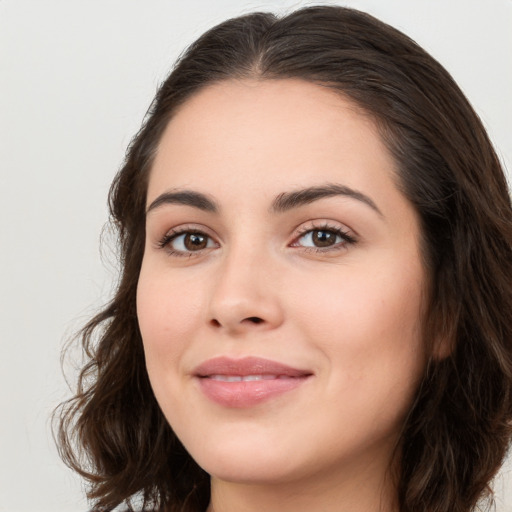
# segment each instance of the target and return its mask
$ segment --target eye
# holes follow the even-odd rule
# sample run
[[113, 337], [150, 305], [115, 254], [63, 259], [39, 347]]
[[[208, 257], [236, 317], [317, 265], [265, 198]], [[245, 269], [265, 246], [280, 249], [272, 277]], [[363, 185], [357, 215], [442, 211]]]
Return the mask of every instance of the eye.
[[340, 248], [357, 241], [350, 235], [339, 228], [329, 227], [326, 226], [303, 231], [291, 246], [309, 248], [317, 250], [326, 250]]
[[217, 246], [211, 237], [200, 231], [183, 231], [179, 232], [166, 234], [164, 238], [159, 242], [159, 246], [168, 250], [171, 255], [189, 255], [194, 252], [198, 252], [207, 249], [213, 248]]
[[342, 241], [342, 239], [340, 235], [332, 231], [324, 230], [312, 230], [302, 236], [299, 240], [303, 246], [316, 247], [329, 247], [334, 245]]

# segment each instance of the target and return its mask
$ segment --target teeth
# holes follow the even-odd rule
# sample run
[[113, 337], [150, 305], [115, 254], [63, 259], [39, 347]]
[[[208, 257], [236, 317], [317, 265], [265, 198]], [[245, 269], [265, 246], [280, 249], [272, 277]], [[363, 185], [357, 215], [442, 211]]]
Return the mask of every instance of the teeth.
[[243, 377], [244, 382], [245, 381], [249, 381], [268, 380], [272, 380], [277, 378], [277, 376], [275, 375], [270, 375], [266, 374], [268, 375], [250, 375]]
[[251, 375], [243, 376], [221, 375], [210, 375], [210, 379], [219, 381], [228, 382], [240, 382], [244, 381], [245, 382], [251, 381], [270, 380], [279, 378], [277, 375], [272, 375], [266, 374], [264, 375]]
[[238, 382], [242, 381], [242, 377], [240, 376], [233, 376], [217, 375], [213, 375], [209, 377], [214, 380], [228, 382]]

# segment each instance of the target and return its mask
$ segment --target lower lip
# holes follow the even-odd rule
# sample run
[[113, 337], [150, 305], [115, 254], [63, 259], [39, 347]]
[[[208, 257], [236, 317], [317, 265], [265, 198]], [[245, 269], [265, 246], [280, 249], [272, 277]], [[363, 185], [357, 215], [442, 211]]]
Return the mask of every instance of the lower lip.
[[281, 378], [266, 380], [229, 382], [221, 381], [208, 378], [199, 378], [199, 384], [202, 391], [210, 400], [225, 407], [236, 408], [245, 408], [254, 406], [297, 388], [303, 384], [310, 376], [302, 376], [304, 377]]

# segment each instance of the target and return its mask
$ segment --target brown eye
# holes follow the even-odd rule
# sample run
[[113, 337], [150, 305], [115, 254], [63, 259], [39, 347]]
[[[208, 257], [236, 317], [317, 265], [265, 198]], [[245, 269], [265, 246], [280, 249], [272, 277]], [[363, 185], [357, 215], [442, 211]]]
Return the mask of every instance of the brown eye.
[[313, 230], [312, 233], [312, 240], [313, 244], [317, 247], [328, 247], [333, 245], [337, 243], [337, 240], [339, 236], [337, 233], [331, 231], [321, 230]]
[[199, 232], [187, 231], [169, 237], [162, 245], [162, 247], [166, 246], [173, 252], [177, 254], [183, 253], [184, 254], [201, 251], [202, 250], [212, 248], [216, 246], [215, 242], [206, 234]]
[[183, 242], [186, 249], [191, 251], [200, 250], [206, 248], [208, 241], [208, 237], [200, 233], [189, 233], [184, 235], [184, 239]]
[[344, 239], [338, 231], [323, 229], [316, 229], [314, 230], [310, 230], [305, 233], [300, 237], [299, 241], [299, 245], [306, 247], [324, 248], [333, 246], [343, 241]]
[[292, 246], [323, 250], [342, 248], [349, 244], [353, 244], [357, 242], [351, 235], [337, 228], [325, 228], [310, 229], [304, 232]]

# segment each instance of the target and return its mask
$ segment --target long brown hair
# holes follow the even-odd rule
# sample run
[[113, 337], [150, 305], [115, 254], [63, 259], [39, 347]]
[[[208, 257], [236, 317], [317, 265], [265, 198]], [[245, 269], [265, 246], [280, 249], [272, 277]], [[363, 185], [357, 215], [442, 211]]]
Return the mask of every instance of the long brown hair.
[[145, 366], [142, 341], [137, 322], [135, 296], [144, 247], [147, 179], [160, 137], [178, 107], [200, 89], [215, 82], [235, 78], [283, 79], [296, 77], [341, 92], [372, 116], [399, 169], [397, 184], [421, 216], [423, 259], [429, 276], [429, 305], [425, 321], [425, 340], [432, 352], [440, 341], [451, 348], [446, 358], [432, 357], [403, 430], [399, 452], [398, 494], [401, 512], [470, 512], [489, 491], [489, 483], [500, 467], [510, 442], [512, 411], [512, 208], [503, 171], [481, 122], [446, 70], [407, 36], [368, 15], [352, 9], [331, 6], [304, 8], [281, 18], [262, 12], [229, 20], [208, 31], [187, 50], [159, 90], [142, 127], [128, 148], [126, 159], [111, 188], [109, 202], [112, 220], [119, 237], [121, 277], [113, 300], [81, 330], [80, 337], [88, 362], [80, 373], [77, 394], [58, 410], [59, 426], [57, 437], [63, 459], [90, 482], [88, 495], [97, 511], [110, 510], [120, 504], [133, 508], [137, 502], [143, 510], [203, 511], [209, 502], [209, 478], [184, 449], [166, 421], [152, 393]]

